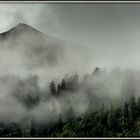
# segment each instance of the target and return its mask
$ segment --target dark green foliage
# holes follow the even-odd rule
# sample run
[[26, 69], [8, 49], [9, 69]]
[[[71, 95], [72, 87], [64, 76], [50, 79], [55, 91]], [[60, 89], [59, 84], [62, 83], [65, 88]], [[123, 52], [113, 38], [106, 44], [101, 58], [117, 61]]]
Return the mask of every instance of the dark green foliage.
[[65, 79], [64, 78], [60, 84], [58, 84], [57, 89], [57, 94], [59, 95], [65, 91], [66, 91], [67, 88], [66, 89], [66, 85], [67, 87]]
[[[133, 97], [127, 102], [125, 102], [123, 107], [114, 108], [112, 104], [111, 105], [109, 109], [105, 108], [104, 104], [100, 107], [102, 108], [98, 110], [89, 114], [84, 114], [77, 118], [76, 118], [72, 115], [73, 113], [71, 107], [68, 114], [72, 117], [70, 117], [65, 121], [63, 121], [61, 113], [58, 119], [58, 121], [51, 123], [51, 122], [47, 124], [43, 123], [44, 124], [40, 124], [34, 123], [36, 122], [32, 120], [31, 125], [30, 136], [33, 137], [134, 137], [139, 136], [140, 132], [140, 114], [139, 110], [140, 104], [140, 97], [137, 102], [133, 99], [135, 98]], [[4, 124], [0, 124], [0, 136], [3, 137], [22, 137], [21, 128], [17, 125], [12, 123], [8, 125]]]
[[126, 102], [125, 102], [123, 107], [114, 108], [112, 104], [111, 105], [109, 109], [105, 109], [104, 104], [102, 105], [101, 109], [97, 111], [87, 115], [87, 114], [77, 118], [73, 118], [72, 120], [67, 120], [65, 123], [60, 119], [58, 123], [55, 124], [55, 128], [54, 126], [52, 132], [50, 135], [47, 136], [60, 137], [132, 137], [139, 136], [139, 132], [138, 132], [140, 125], [137, 125], [137, 122], [140, 120], [135, 118], [138, 118], [140, 115], [140, 111], [139, 113], [135, 110], [139, 110], [139, 105], [140, 99], [138, 99], [138, 102], [135, 101], [133, 97], [132, 97], [128, 103]]
[[[93, 104], [89, 103], [89, 107], [85, 113], [78, 117], [75, 117], [74, 110], [68, 100], [67, 104], [67, 109], [65, 110], [65, 114], [62, 114], [58, 115], [58, 119], [53, 122], [44, 123], [46, 122], [41, 123], [37, 123], [33, 118], [31, 121], [31, 126], [29, 126], [29, 136], [32, 137], [135, 137], [140, 136], [140, 99], [139, 97], [137, 101], [134, 95], [132, 95], [130, 99], [123, 104], [122, 106], [118, 106], [116, 107], [111, 102], [110, 107], [106, 107], [105, 104], [100, 105], [101, 107], [102, 108], [98, 109], [95, 110], [91, 108], [94, 108]], [[78, 80], [78, 75], [73, 75], [73, 76], [63, 79], [60, 83], [56, 85], [56, 84], [53, 80], [50, 84], [50, 92], [53, 97], [57, 99], [57, 97], [65, 94], [74, 93], [78, 90], [79, 83]], [[22, 130], [23, 128], [18, 125], [14, 123], [8, 124], [0, 123], [0, 137], [24, 137], [23, 133], [21, 133], [27, 130]], [[75, 91], [73, 92], [68, 92], [70, 91]], [[31, 101], [30, 97], [29, 95], [29, 98]]]
[[50, 84], [50, 90], [51, 94], [56, 96], [56, 86], [54, 81], [53, 80]]
[[69, 77], [64, 78], [66, 79], [62, 79], [62, 80], [57, 86], [53, 80], [50, 84], [50, 91], [52, 95], [59, 96], [63, 94], [65, 92], [66, 93], [71, 91], [72, 92], [78, 90], [78, 79], [79, 79], [77, 74], [75, 74]]
[[5, 137], [18, 137], [22, 136], [21, 130], [19, 126], [17, 124], [13, 123], [12, 124], [6, 125], [5, 124], [2, 128], [1, 126], [1, 136], [3, 137], [7, 136]]
[[57, 85], [56, 85], [54, 81], [53, 80], [50, 84], [50, 91], [53, 96], [58, 96], [62, 94], [63, 92], [67, 90], [66, 86], [67, 86], [65, 79], [62, 79], [61, 83]]

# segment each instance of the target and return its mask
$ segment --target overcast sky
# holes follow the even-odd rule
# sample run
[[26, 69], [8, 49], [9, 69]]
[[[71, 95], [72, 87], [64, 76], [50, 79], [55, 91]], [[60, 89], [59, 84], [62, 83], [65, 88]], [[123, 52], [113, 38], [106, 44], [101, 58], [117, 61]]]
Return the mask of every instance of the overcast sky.
[[26, 23], [36, 28], [45, 33], [50, 34], [59, 38], [61, 38], [80, 45], [93, 48], [97, 55], [99, 55], [109, 63], [116, 63], [116, 66], [119, 66], [119, 64], [134, 67], [140, 67], [140, 54], [139, 56], [140, 50], [140, 4], [0, 4], [0, 32], [6, 31], [8, 29], [14, 26], [20, 22]]

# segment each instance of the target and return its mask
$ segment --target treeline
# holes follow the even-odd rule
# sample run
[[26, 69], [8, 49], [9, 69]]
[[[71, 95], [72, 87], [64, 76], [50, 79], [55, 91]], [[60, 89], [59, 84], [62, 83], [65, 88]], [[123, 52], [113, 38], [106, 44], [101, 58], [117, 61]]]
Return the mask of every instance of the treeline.
[[63, 121], [61, 117], [61, 115], [58, 122], [49, 126], [49, 125], [41, 127], [42, 131], [38, 131], [37, 126], [33, 128], [32, 129], [32, 137], [34, 136], [55, 137], [136, 137], [140, 135], [140, 97], [137, 101], [133, 95], [130, 100], [127, 102], [125, 102], [123, 106], [115, 108], [111, 103], [110, 109], [106, 109], [103, 104], [100, 110], [90, 113], [88, 112], [81, 116], [77, 118], [74, 118], [68, 121], [64, 122]]
[[31, 120], [31, 127], [26, 130], [24, 130], [24, 135], [21, 128], [16, 124], [10, 124], [8, 125], [0, 124], [0, 136], [3, 137], [55, 137], [136, 137], [140, 136], [140, 97], [136, 100], [134, 96], [133, 95], [129, 101], [124, 103], [123, 106], [117, 107], [113, 107], [112, 103], [109, 109], [105, 108], [104, 103], [100, 109], [100, 110], [90, 113], [88, 111], [84, 114], [78, 117], [79, 118], [74, 118], [74, 117], [64, 122], [61, 115], [61, 113], [57, 122], [50, 123], [44, 124], [46, 123], [38, 124], [37, 125], [36, 121]]
[[75, 90], [78, 90], [79, 80], [79, 78], [77, 74], [72, 75], [70, 76], [71, 77], [67, 76], [66, 77], [62, 79], [62, 81], [58, 84], [53, 81], [50, 83], [50, 91], [52, 95], [57, 97], [58, 96], [62, 95], [63, 93], [68, 91], [68, 92], [72, 91], [71, 92]]
[[[27, 126], [23, 128], [20, 124], [10, 123], [0, 123], [0, 137], [136, 137], [140, 136], [140, 98], [135, 98], [135, 97], [132, 92], [132, 96], [126, 101], [121, 104], [116, 106], [116, 104], [112, 103], [108, 103], [109, 107], [104, 103], [99, 107], [100, 108], [95, 110], [91, 108], [94, 108], [93, 103], [93, 98], [98, 101], [98, 97], [93, 95], [92, 93], [91, 103], [89, 103], [89, 107], [87, 109], [83, 115], [82, 113], [79, 117], [75, 117], [73, 113], [73, 108], [69, 108], [68, 112], [66, 112], [68, 117], [65, 120], [63, 117], [64, 113], [59, 115], [57, 120], [48, 122], [42, 121], [42, 123], [38, 123], [33, 117], [30, 122]], [[78, 92], [78, 91], [84, 84], [80, 82], [79, 78], [77, 74], [75, 74], [71, 76], [67, 76], [58, 83], [54, 81], [50, 82], [49, 88], [51, 96], [57, 99], [65, 94], [72, 94]], [[99, 75], [99, 69], [96, 69], [96, 73], [92, 74], [94, 75], [98, 73]], [[90, 77], [86, 76], [84, 82]], [[83, 92], [88, 92], [88, 89]], [[80, 94], [77, 95], [80, 96]]]

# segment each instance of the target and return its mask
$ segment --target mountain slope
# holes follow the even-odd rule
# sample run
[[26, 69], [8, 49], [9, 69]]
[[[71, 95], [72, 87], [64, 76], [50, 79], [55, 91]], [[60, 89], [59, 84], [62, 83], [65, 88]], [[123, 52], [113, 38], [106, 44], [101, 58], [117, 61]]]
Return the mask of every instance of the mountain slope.
[[[63, 47], [65, 43], [62, 41], [51, 36], [41, 32], [34, 28], [26, 24], [20, 23], [17, 26], [5, 32], [0, 34], [0, 44], [1, 46], [5, 46], [7, 48], [16, 48], [21, 51], [28, 57], [29, 57], [29, 61], [34, 61], [33, 63], [39, 65], [45, 62], [46, 63], [53, 65], [54, 65], [63, 57], [63, 53], [64, 47]], [[35, 61], [34, 60], [35, 58]]]

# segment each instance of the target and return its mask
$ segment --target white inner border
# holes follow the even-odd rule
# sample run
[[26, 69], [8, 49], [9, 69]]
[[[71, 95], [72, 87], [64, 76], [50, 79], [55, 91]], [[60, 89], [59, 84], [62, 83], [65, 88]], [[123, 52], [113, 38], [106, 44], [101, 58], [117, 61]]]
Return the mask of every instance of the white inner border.
[[130, 3], [140, 3], [140, 1], [87, 1], [89, 0], [85, 1], [20, 1], [16, 0], [18, 1], [0, 1], [0, 4], [4, 2], [5, 3], [25, 3], [23, 4], [28, 3], [58, 3], [56, 4], [61, 3], [113, 3], [111, 4], [116, 3], [127, 3], [125, 4]]

